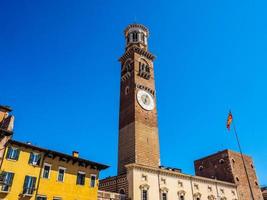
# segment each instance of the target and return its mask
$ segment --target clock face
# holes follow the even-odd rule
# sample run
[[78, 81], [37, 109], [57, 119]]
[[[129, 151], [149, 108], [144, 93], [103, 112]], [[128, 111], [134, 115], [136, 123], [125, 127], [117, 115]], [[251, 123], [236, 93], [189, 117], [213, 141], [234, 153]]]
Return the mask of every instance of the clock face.
[[143, 90], [139, 90], [137, 93], [137, 100], [141, 107], [146, 110], [150, 110], [149, 111], [154, 109], [155, 105], [153, 97], [147, 92]]

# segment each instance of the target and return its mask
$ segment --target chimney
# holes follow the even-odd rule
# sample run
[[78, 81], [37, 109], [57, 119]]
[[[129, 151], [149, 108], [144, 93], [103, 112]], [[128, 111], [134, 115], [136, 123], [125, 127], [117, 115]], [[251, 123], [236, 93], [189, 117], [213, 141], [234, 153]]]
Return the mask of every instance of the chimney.
[[72, 151], [72, 156], [76, 158], [80, 157], [79, 156], [79, 152], [77, 151]]

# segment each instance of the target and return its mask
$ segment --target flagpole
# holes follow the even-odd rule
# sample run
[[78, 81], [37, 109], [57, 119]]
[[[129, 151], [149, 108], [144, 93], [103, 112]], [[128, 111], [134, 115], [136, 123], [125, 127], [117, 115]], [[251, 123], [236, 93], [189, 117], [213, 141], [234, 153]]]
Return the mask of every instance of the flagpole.
[[246, 167], [244, 158], [241, 147], [238, 135], [236, 129], [235, 124], [233, 118], [232, 121], [234, 131], [237, 141], [239, 149], [241, 156], [245, 171], [249, 187], [251, 195], [252, 200], [255, 200], [252, 190], [251, 184], [249, 180], [248, 172], [247, 171], [247, 167]]

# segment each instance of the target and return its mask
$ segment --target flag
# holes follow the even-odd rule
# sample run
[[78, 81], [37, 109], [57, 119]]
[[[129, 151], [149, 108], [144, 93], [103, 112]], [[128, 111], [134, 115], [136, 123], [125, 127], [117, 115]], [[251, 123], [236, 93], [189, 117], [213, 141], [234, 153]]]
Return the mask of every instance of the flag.
[[227, 118], [227, 122], [226, 126], [229, 131], [230, 131], [230, 127], [233, 120], [233, 117], [231, 112], [230, 110]]

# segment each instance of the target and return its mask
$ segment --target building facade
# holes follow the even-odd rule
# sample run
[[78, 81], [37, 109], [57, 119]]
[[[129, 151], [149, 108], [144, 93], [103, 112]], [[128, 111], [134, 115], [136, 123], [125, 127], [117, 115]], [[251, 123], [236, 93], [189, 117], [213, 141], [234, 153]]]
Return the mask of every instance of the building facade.
[[239, 153], [228, 150], [224, 150], [215, 154], [199, 159], [194, 162], [196, 175], [209, 178], [216, 179], [233, 183], [237, 185], [237, 189], [238, 195], [240, 200], [251, 200], [251, 194], [250, 190], [249, 185], [250, 184], [252, 190], [253, 196], [255, 200], [263, 200], [262, 194], [259, 185], [258, 180], [252, 158], [244, 154], [244, 160], [249, 179], [249, 183], [248, 181], [245, 170], [241, 155]]
[[130, 164], [126, 166], [127, 168], [127, 178], [129, 182], [129, 198], [136, 200], [152, 199], [163, 200], [173, 199], [182, 200], [237, 200], [238, 198], [236, 189], [236, 185], [231, 183], [195, 176], [187, 175], [180, 172], [176, 170], [169, 168], [154, 168], [136, 164]]
[[51, 150], [38, 147], [33, 145], [12, 140], [9, 140], [6, 144], [3, 160], [1, 166], [1, 172], [2, 182], [0, 188], [0, 199], [13, 200], [13, 199], [54, 200], [97, 200], [99, 171], [108, 167], [98, 163], [83, 159], [78, 157], [78, 153], [74, 151], [73, 155], [69, 155]]

